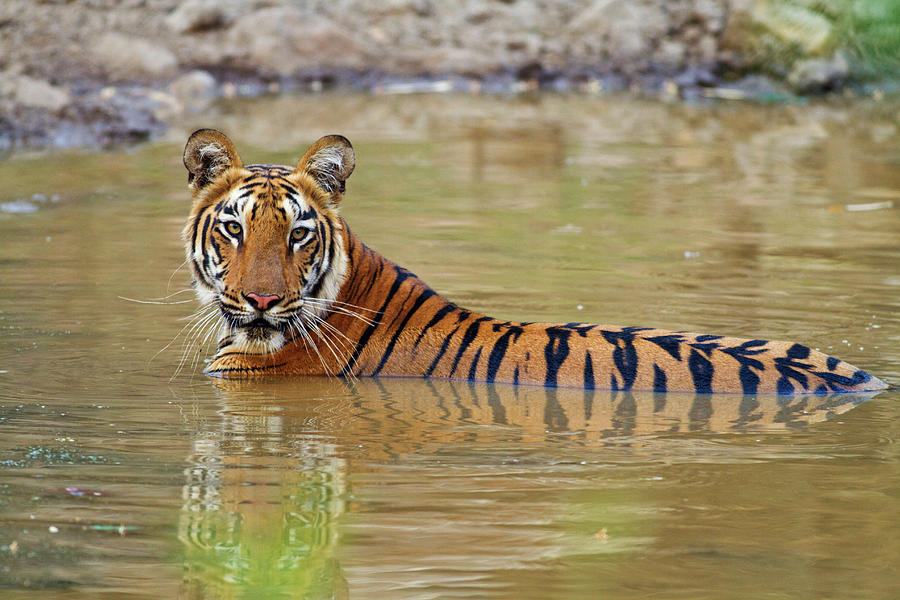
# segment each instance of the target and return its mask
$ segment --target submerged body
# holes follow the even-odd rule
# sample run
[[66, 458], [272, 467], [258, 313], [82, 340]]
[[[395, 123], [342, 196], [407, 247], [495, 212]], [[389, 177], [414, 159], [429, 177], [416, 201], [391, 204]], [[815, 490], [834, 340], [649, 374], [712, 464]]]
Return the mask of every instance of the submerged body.
[[517, 323], [490, 318], [453, 305], [413, 274], [363, 245], [336, 210], [356, 161], [348, 141], [336, 135], [320, 139], [294, 169], [268, 165], [243, 166], [229, 139], [217, 132], [202, 129], [191, 137], [184, 153], [196, 202], [184, 236], [199, 298], [221, 311], [223, 328], [219, 349], [206, 372], [227, 377], [282, 375], [402, 376], [538, 385], [629, 390], [793, 394], [886, 389], [884, 382], [853, 366], [796, 343], [752, 340], [642, 328], [583, 324]]

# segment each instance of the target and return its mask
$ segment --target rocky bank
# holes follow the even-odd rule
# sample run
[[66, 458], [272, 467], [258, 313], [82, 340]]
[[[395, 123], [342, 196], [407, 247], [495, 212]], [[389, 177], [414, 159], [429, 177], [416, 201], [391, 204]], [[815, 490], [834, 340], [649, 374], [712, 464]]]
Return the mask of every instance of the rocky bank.
[[590, 92], [629, 90], [669, 98], [775, 98], [840, 89], [854, 75], [852, 63], [840, 48], [838, 29], [843, 4], [830, 2], [743, 0], [382, 0], [22, 0], [5, 0], [0, 6], [0, 149], [47, 146], [107, 145], [150, 138], [165, 130], [167, 121], [187, 112], [198, 111], [220, 96], [278, 91], [318, 91], [331, 87], [350, 87], [379, 93], [428, 91], [517, 92], [538, 89]]

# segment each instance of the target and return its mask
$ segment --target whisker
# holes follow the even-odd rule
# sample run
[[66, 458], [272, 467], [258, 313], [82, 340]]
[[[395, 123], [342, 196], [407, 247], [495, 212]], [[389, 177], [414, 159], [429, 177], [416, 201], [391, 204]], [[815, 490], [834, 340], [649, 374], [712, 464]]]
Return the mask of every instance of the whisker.
[[168, 290], [175, 275], [180, 269], [186, 265], [189, 259], [185, 257], [185, 260], [177, 267], [175, 269], [168, 278], [166, 286], [166, 290]]
[[[140, 304], [168, 305], [183, 304], [192, 302], [195, 300], [191, 299], [176, 301], [169, 301], [150, 299], [152, 300], [142, 300], [121, 296], [117, 296], [119, 299]], [[163, 298], [167, 298], [183, 292], [193, 291], [191, 290], [182, 290], [181, 292], [177, 292], [169, 296]]]
[[[182, 370], [192, 349], [197, 348], [198, 355], [201, 347], [195, 343], [199, 336], [211, 323], [215, 323], [215, 320], [218, 315], [218, 310], [212, 310], [207, 313], [201, 315], [192, 323], [188, 323], [182, 331], [186, 328], [190, 327], [184, 337], [183, 348], [181, 358], [172, 377], [176, 377]], [[218, 308], [214, 305], [208, 305], [214, 309]], [[196, 366], [196, 358], [191, 364]]]
[[[214, 309], [210, 314], [215, 314], [215, 305], [211, 304], [201, 305], [196, 312], [184, 318], [194, 320], [194, 319], [201, 320], [206, 318], [205, 312]], [[183, 334], [185, 330], [192, 326], [192, 322], [186, 323], [177, 334], [161, 349], [148, 361], [148, 365], [158, 356], [163, 352], [172, 346], [173, 343]]]
[[[375, 325], [379, 323], [379, 321], [371, 319], [370, 318], [348, 309], [341, 306], [330, 305], [323, 301], [317, 299], [307, 298], [303, 301], [312, 307], [322, 311], [330, 311], [346, 315], [357, 319], [368, 325]], [[377, 314], [377, 311], [369, 311], [373, 312]], [[363, 309], [368, 311], [370, 309]]]
[[311, 318], [319, 325], [325, 326], [329, 330], [335, 333], [340, 336], [349, 343], [353, 346], [354, 342], [348, 336], [320, 316], [301, 309], [304, 315]]
[[[302, 314], [306, 317], [314, 321], [310, 324], [314, 327], [317, 334], [335, 358], [339, 365], [346, 364], [347, 358], [352, 352], [354, 345], [353, 341], [342, 332], [316, 314], [303, 310]], [[353, 373], [349, 373], [350, 378], [355, 377]], [[324, 331], [322, 326], [325, 326]], [[340, 336], [343, 340], [337, 337]]]
[[308, 342], [319, 358], [324, 370], [327, 375], [333, 375], [317, 346], [312, 339], [303, 322], [298, 320], [296, 323], [299, 327], [300, 332], [306, 342]]

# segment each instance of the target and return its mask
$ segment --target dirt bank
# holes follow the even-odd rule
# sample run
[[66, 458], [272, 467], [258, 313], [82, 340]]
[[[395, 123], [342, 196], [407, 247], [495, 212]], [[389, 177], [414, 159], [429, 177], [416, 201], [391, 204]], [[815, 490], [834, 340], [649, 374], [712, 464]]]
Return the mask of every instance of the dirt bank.
[[346, 86], [378, 92], [463, 91], [512, 93], [539, 88], [593, 93], [626, 89], [670, 98], [731, 97], [783, 98], [795, 93], [813, 93], [839, 89], [853, 76], [853, 62], [839, 47], [839, 14], [806, 10], [807, 2], [768, 2], [756, 0], [430, 0], [189, 0], [4, 0], [0, 14], [0, 148], [103, 145], [146, 139], [162, 132], [172, 117], [200, 109], [219, 96]]

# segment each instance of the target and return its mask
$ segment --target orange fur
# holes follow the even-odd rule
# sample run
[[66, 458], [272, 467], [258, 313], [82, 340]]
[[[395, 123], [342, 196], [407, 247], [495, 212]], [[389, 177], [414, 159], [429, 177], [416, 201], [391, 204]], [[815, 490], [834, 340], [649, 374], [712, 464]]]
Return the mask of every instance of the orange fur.
[[[886, 389], [885, 383], [851, 365], [798, 344], [602, 325], [519, 323], [497, 320], [455, 306], [412, 274], [363, 245], [336, 211], [355, 161], [349, 142], [339, 136], [329, 136], [314, 144], [295, 169], [261, 165], [243, 166], [230, 142], [221, 133], [202, 130], [193, 135], [185, 150], [185, 163], [193, 177], [194, 208], [184, 234], [200, 296], [223, 307], [225, 335], [207, 372], [226, 377], [285, 375], [403, 376], [570, 387], [666, 391], [794, 394]], [[256, 311], [247, 297], [257, 293], [280, 298], [275, 309]], [[210, 147], [210, 140], [222, 146], [222, 153], [203, 163], [201, 149]], [[238, 218], [241, 235], [236, 238], [222, 228]]]

